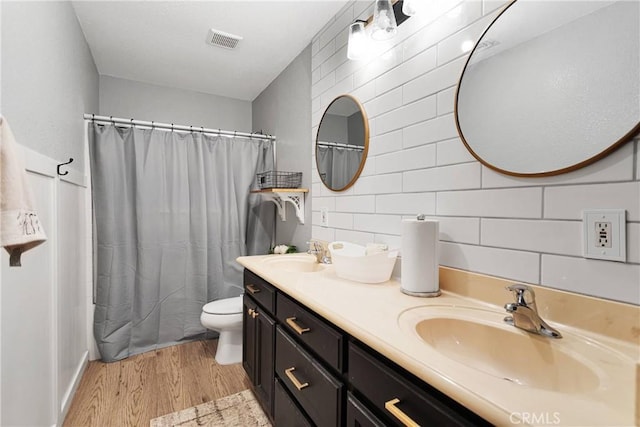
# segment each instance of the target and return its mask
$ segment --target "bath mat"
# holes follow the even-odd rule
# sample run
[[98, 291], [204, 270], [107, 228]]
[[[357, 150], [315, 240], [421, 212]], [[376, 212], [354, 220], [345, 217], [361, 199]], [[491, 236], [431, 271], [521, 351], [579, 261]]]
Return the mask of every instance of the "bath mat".
[[212, 401], [166, 415], [152, 419], [149, 427], [193, 427], [197, 426], [218, 427], [233, 427], [237, 426], [248, 427], [271, 427], [270, 421], [249, 389], [244, 391]]

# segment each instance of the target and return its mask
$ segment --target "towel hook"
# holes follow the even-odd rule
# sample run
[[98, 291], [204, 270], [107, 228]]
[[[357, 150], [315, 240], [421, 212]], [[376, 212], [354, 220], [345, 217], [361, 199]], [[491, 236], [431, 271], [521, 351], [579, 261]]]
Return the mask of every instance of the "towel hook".
[[70, 172], [66, 171], [63, 173], [60, 172], [61, 165], [62, 166], [67, 165], [73, 162], [74, 158], [70, 158], [68, 162], [59, 164], [57, 166], [57, 174], [61, 176], [67, 175]]

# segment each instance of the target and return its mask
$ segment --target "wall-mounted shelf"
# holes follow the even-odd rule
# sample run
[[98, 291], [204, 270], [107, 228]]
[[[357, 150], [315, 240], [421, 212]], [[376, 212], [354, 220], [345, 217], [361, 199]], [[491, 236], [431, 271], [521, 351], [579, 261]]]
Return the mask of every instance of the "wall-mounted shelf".
[[296, 188], [270, 188], [272, 189], [252, 190], [251, 193], [259, 193], [266, 200], [274, 202], [276, 204], [280, 218], [284, 221], [286, 221], [286, 201], [290, 202], [293, 206], [297, 217], [300, 224], [304, 224], [304, 203], [305, 195], [308, 191], [308, 189]]

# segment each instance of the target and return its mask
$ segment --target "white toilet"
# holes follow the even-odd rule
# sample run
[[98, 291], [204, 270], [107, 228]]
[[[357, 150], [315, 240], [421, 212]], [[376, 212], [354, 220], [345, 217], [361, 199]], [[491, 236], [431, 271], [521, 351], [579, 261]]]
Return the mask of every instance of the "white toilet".
[[238, 363], [242, 362], [242, 296], [228, 298], [210, 302], [203, 306], [201, 317], [201, 324], [208, 329], [214, 330], [219, 332], [219, 337], [215, 359], [218, 364], [223, 365]]

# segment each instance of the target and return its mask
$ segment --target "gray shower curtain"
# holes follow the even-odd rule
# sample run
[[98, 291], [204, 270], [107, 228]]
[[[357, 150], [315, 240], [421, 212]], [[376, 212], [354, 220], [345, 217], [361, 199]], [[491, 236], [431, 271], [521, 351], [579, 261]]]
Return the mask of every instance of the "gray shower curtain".
[[362, 159], [363, 151], [349, 149], [337, 147], [318, 146], [316, 151], [318, 166], [318, 170], [326, 174], [322, 179], [331, 189], [343, 189], [353, 178], [360, 165]]
[[273, 230], [273, 207], [261, 201], [259, 195], [249, 194], [257, 172], [273, 169], [273, 145], [272, 141], [148, 129], [128, 128], [90, 123], [89, 134], [96, 248], [94, 261], [96, 270], [94, 333], [103, 361], [119, 360], [134, 354], [173, 344], [205, 332], [199, 319], [203, 305], [209, 301], [239, 295], [242, 291], [242, 269], [234, 259], [241, 255], [267, 253]]

